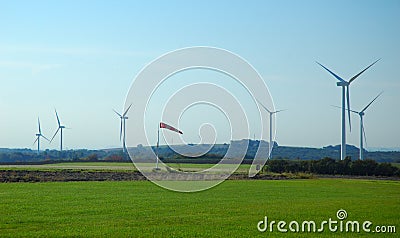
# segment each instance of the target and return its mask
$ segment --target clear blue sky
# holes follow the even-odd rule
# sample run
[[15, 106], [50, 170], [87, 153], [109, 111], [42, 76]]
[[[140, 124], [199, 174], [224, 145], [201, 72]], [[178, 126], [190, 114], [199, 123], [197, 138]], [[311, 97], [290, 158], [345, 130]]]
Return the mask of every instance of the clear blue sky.
[[[400, 127], [398, 123], [400, 116], [400, 81], [398, 70], [400, 66], [400, 1], [362, 1], [0, 1], [0, 147], [23, 148], [36, 148], [32, 145], [37, 130], [36, 119], [40, 116], [44, 135], [50, 138], [56, 129], [55, 106], [63, 123], [73, 129], [65, 131], [65, 148], [102, 148], [119, 146], [119, 120], [111, 109], [122, 110], [125, 98], [133, 79], [145, 65], [162, 54], [179, 48], [193, 46], [212, 46], [226, 49], [241, 56], [254, 66], [263, 77], [273, 97], [276, 109], [289, 109], [278, 116], [277, 127], [277, 141], [282, 145], [321, 147], [327, 145], [340, 143], [340, 112], [329, 105], [340, 105], [341, 91], [333, 77], [316, 65], [316, 59], [345, 78], [350, 78], [378, 58], [383, 59], [357, 79], [350, 88], [352, 109], [359, 110], [381, 91], [386, 91], [366, 113], [365, 126], [369, 147], [400, 147]], [[358, 117], [352, 115], [353, 131], [348, 134], [348, 143], [358, 145]], [[197, 136], [186, 127], [187, 141], [196, 141]], [[51, 145], [44, 143], [43, 148], [58, 148], [59, 142], [57, 137]], [[224, 141], [228, 136], [221, 133], [219, 140]]]

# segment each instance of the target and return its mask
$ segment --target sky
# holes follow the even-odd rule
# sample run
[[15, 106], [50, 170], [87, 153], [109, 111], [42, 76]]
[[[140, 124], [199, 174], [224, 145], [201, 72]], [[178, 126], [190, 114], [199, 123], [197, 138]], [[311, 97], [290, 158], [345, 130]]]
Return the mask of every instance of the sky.
[[[351, 84], [351, 108], [359, 111], [380, 92], [385, 92], [366, 112], [364, 120], [368, 148], [400, 148], [400, 128], [398, 124], [400, 116], [400, 83], [398, 73], [400, 65], [400, 1], [340, 1], [55, 1], [18, 1], [0, 1], [0, 148], [37, 148], [33, 144], [37, 130], [37, 118], [40, 117], [42, 133], [50, 139], [58, 127], [54, 111], [56, 107], [63, 125], [71, 129], [64, 130], [64, 149], [86, 148], [91, 149], [111, 148], [120, 146], [119, 132], [120, 120], [113, 110], [120, 112], [124, 109], [126, 97], [135, 78], [145, 66], [160, 56], [177, 49], [195, 46], [210, 46], [228, 50], [241, 57], [253, 66], [262, 77], [268, 88], [276, 109], [287, 109], [276, 116], [276, 140], [280, 145], [314, 147], [340, 144], [340, 110], [331, 106], [341, 104], [341, 89], [335, 85], [337, 80], [314, 62], [320, 62], [345, 79], [349, 79], [377, 59], [382, 59]], [[231, 136], [227, 118], [215, 106], [201, 105], [187, 109], [179, 125], [184, 132], [184, 143], [200, 143], [201, 129], [210, 132], [217, 130], [215, 136], [209, 136], [205, 141], [227, 142], [231, 139], [242, 139]], [[239, 84], [228, 82], [229, 76], [203, 70], [197, 70], [173, 75], [153, 99], [153, 110], [161, 109], [169, 95], [176, 93], [176, 83], [184, 77], [186, 85], [198, 82], [219, 83], [232, 93], [238, 101], [249, 99]], [[359, 120], [357, 115], [352, 115], [352, 131], [347, 130], [348, 144], [359, 145]], [[42, 149], [59, 149], [59, 135], [51, 144], [42, 142]], [[164, 137], [178, 142], [180, 136], [165, 132]], [[259, 137], [258, 126], [249, 131], [251, 137]], [[150, 137], [150, 144], [155, 143], [156, 132]], [[129, 117], [144, 116], [131, 111]], [[251, 112], [248, 116], [249, 121], [255, 120]], [[126, 136], [135, 136], [133, 131]]]

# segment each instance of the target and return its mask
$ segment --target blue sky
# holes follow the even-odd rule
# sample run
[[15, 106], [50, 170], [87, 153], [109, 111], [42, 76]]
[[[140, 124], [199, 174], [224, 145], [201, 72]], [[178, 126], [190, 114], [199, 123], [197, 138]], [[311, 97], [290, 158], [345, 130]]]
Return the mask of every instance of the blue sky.
[[[133, 79], [145, 65], [159, 56], [175, 49], [193, 46], [211, 46], [226, 49], [241, 56], [254, 66], [264, 79], [274, 100], [276, 109], [289, 109], [277, 116], [277, 142], [283, 145], [319, 147], [340, 142], [340, 112], [329, 105], [340, 105], [341, 92], [334, 78], [316, 64], [317, 60], [345, 78], [350, 78], [378, 58], [383, 59], [351, 84], [351, 103], [353, 109], [359, 110], [381, 91], [386, 91], [366, 112], [365, 125], [369, 147], [400, 147], [398, 120], [400, 116], [400, 84], [397, 70], [400, 65], [400, 1], [371, 1], [155, 1], [0, 1], [0, 147], [25, 148], [36, 148], [32, 145], [37, 130], [36, 119], [40, 116], [43, 133], [50, 138], [56, 129], [55, 107], [58, 111], [62, 122], [72, 129], [64, 131], [65, 148], [99, 148], [119, 146], [119, 120], [111, 109], [122, 110], [125, 98]], [[348, 133], [348, 143], [358, 145], [358, 117], [352, 116], [353, 131]], [[196, 142], [198, 128], [185, 128], [187, 140]], [[43, 148], [58, 148], [58, 138], [51, 144], [44, 143]], [[218, 142], [229, 140], [229, 135], [220, 132]]]

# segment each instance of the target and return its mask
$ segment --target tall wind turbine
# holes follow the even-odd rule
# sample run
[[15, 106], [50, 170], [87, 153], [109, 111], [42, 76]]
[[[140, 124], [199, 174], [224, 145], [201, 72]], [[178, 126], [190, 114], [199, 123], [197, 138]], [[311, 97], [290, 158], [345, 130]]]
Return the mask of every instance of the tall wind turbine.
[[35, 144], [37, 141], [37, 152], [39, 155], [40, 151], [40, 137], [42, 137], [48, 141], [50, 140], [44, 136], [41, 132], [40, 121], [38, 116], [38, 134], [37, 132], [36, 137], [37, 137], [33, 144]]
[[[126, 119], [128, 119], [128, 117], [126, 116], [129, 110], [132, 105], [131, 103], [129, 106], [122, 115], [115, 110], [113, 109], [114, 112], [119, 116], [121, 121], [120, 124], [120, 141], [122, 137], [122, 142], [123, 152], [127, 152], [125, 141], [126, 137], [126, 126], [125, 128], [126, 123]], [[122, 136], [123, 135], [123, 138]]]
[[350, 110], [350, 111], [359, 115], [360, 119], [360, 146], [359, 158], [360, 160], [364, 160], [364, 150], [363, 145], [364, 139], [366, 143], [366, 137], [363, 122], [363, 117], [365, 114], [366, 109], [384, 92], [381, 92], [366, 106], [359, 112], [352, 110]]
[[272, 118], [273, 114], [275, 114], [283, 111], [285, 110], [281, 110], [273, 111], [269, 110], [268, 108], [264, 106], [261, 102], [257, 100], [260, 105], [269, 113], [269, 156], [271, 159], [272, 147], [273, 149], [272, 142], [273, 144], [272, 137]]
[[61, 125], [60, 120], [58, 116], [56, 109], [55, 112], [57, 120], [58, 126], [58, 127], [55, 133], [51, 139], [50, 142], [50, 144], [58, 132], [59, 130], [60, 132], [60, 151], [62, 151], [63, 145], [63, 129], [67, 128], [63, 125]]
[[346, 124], [345, 120], [346, 102], [347, 100], [347, 108], [348, 112], [349, 124], [350, 131], [351, 131], [350, 106], [350, 96], [349, 87], [352, 82], [363, 73], [373, 65], [381, 59], [378, 59], [370, 65], [360, 72], [354, 76], [348, 81], [346, 81], [318, 62], [315, 62], [327, 71], [336, 78], [339, 82], [337, 82], [337, 86], [342, 87], [342, 105], [341, 132], [341, 160], [344, 160], [346, 156]]

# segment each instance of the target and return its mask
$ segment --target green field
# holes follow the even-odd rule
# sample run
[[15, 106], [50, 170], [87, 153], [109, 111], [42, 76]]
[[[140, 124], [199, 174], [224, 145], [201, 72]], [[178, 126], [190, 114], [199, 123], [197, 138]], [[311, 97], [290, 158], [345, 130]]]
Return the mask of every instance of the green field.
[[400, 163], [390, 163], [394, 166], [400, 168]]
[[335, 219], [337, 210], [344, 209], [349, 213], [347, 220], [370, 221], [375, 225], [395, 225], [398, 230], [400, 226], [399, 212], [400, 208], [400, 182], [393, 181], [336, 179], [311, 179], [307, 180], [281, 180], [277, 181], [245, 180], [226, 181], [220, 185], [206, 191], [195, 193], [181, 193], [165, 190], [147, 181], [113, 182], [5, 183], [0, 184], [0, 236], [35, 237], [87, 236], [94, 237], [165, 237], [169, 236], [180, 237], [267, 237], [284, 235], [294, 237], [336, 236], [341, 237], [365, 236], [378, 237], [396, 237], [396, 234], [352, 233], [331, 233], [326, 226], [325, 233], [281, 233], [277, 231], [260, 233], [257, 229], [257, 223], [267, 215], [270, 220], [299, 221], [314, 220], [317, 224], [330, 218]]

